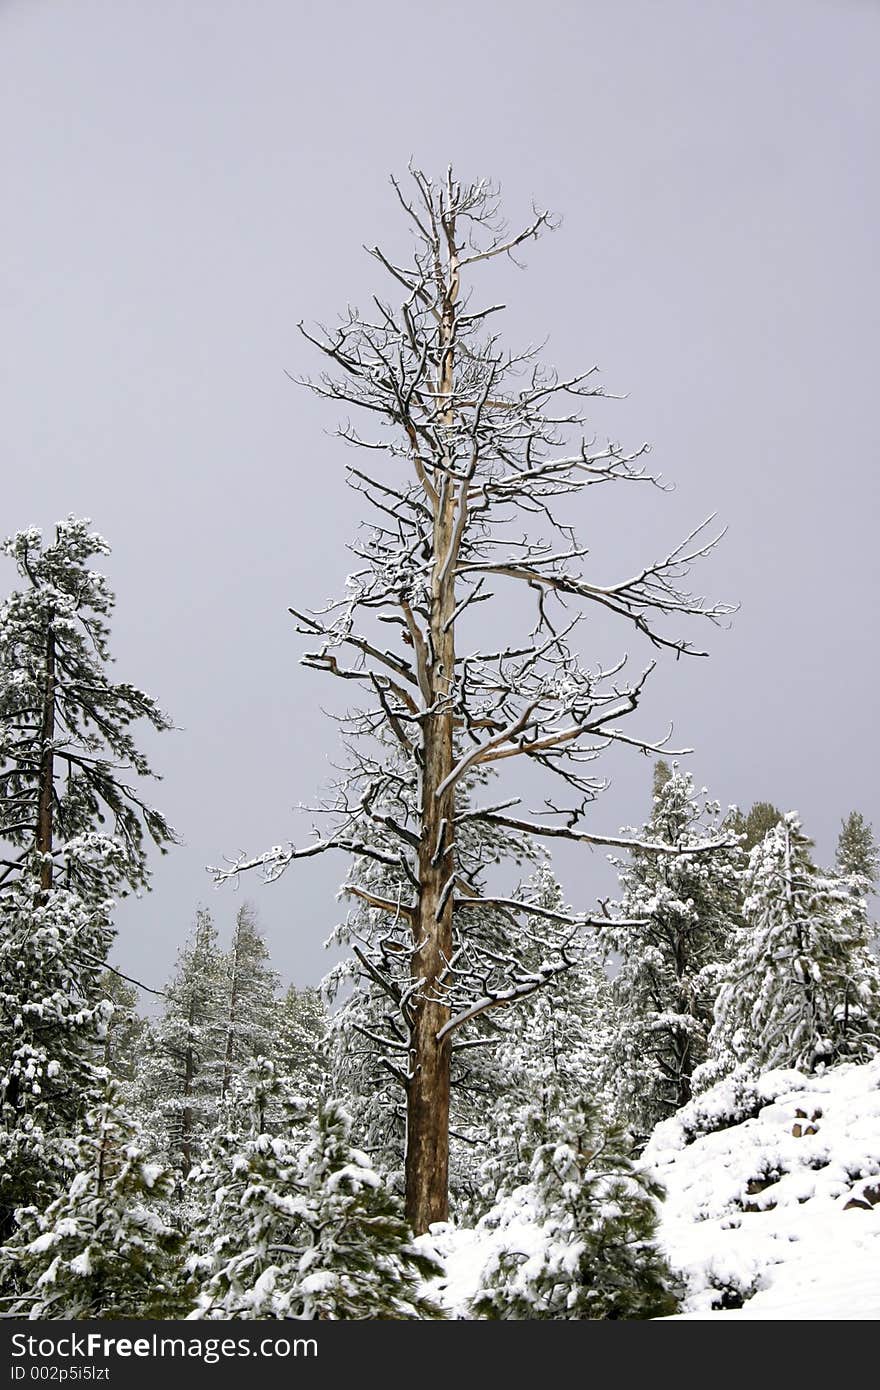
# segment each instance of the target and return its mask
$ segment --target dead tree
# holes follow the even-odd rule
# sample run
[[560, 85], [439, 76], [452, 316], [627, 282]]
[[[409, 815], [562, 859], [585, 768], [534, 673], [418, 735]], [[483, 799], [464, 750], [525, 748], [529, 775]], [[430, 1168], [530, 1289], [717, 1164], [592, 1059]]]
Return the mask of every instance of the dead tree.
[[[564, 377], [539, 364], [535, 351], [508, 352], [492, 330], [500, 303], [479, 307], [470, 296], [470, 278], [495, 258], [508, 257], [551, 225], [547, 213], [536, 211], [524, 230], [510, 236], [499, 218], [497, 192], [485, 181], [466, 186], [449, 175], [439, 185], [415, 169], [407, 189], [392, 181], [416, 246], [406, 265], [376, 247], [371, 252], [392, 283], [396, 301], [374, 298], [369, 316], [351, 309], [336, 330], [303, 333], [328, 359], [328, 370], [308, 386], [371, 423], [372, 435], [348, 423], [339, 433], [366, 461], [348, 467], [348, 479], [371, 509], [375, 523], [352, 548], [359, 561], [342, 598], [317, 612], [290, 611], [313, 644], [303, 663], [350, 682], [368, 698], [344, 723], [352, 762], [326, 810], [331, 828], [306, 847], [283, 846], [217, 871], [221, 879], [258, 865], [273, 878], [294, 860], [338, 849], [353, 857], [347, 893], [387, 916], [387, 930], [355, 950], [363, 969], [389, 996], [399, 1024], [384, 1040], [397, 1060], [388, 1063], [406, 1090], [408, 1216], [417, 1232], [447, 1217], [449, 1093], [452, 1041], [470, 1021], [532, 993], [570, 963], [565, 944], [584, 917], [555, 922], [538, 913], [531, 931], [523, 923], [523, 903], [479, 892], [462, 847], [464, 823], [476, 822], [499, 839], [536, 836], [607, 845], [630, 842], [586, 831], [583, 816], [602, 785], [590, 768], [603, 749], [618, 741], [652, 754], [666, 745], [623, 731], [622, 720], [637, 709], [654, 662], [630, 678], [625, 656], [606, 666], [584, 663], [573, 640], [581, 609], [597, 604], [661, 652], [700, 654], [665, 621], [700, 616], [716, 622], [731, 608], [709, 603], [683, 586], [691, 564], [716, 543], [704, 523], [661, 558], [616, 581], [595, 576], [560, 507], [587, 489], [616, 482], [655, 484], [637, 453], [586, 440], [583, 401], [603, 394], [592, 370]], [[479, 801], [486, 775], [522, 758], [562, 783], [564, 805], [549, 799], [540, 813], [525, 813], [517, 794]], [[493, 645], [490, 601], [501, 585], [519, 585], [524, 599], [522, 640]], [[469, 922], [489, 910], [508, 915], [524, 934], [520, 951], [512, 934], [502, 950], [470, 935]], [[476, 629], [489, 637], [474, 650], [458, 638]], [[531, 969], [536, 942], [546, 944], [540, 967]]]

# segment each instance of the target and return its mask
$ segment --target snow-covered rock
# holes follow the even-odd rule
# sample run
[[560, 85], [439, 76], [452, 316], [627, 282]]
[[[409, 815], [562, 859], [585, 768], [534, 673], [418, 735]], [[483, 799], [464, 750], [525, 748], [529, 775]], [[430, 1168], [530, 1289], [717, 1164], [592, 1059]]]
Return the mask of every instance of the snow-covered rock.
[[[880, 1057], [865, 1065], [844, 1064], [817, 1076], [781, 1069], [753, 1079], [741, 1073], [717, 1084], [656, 1129], [642, 1161], [666, 1187], [659, 1242], [685, 1284], [683, 1310], [676, 1320], [751, 1318], [770, 1320], [869, 1320], [880, 1318]], [[454, 1316], [465, 1317], [487, 1267], [502, 1249], [518, 1249], [526, 1258], [537, 1254], [542, 1234], [525, 1203], [501, 1227], [484, 1224], [472, 1230], [438, 1225], [422, 1241], [445, 1265], [445, 1277], [431, 1287]]]
[[683, 1317], [744, 1317], [768, 1319], [871, 1319], [880, 1317], [880, 1057], [865, 1065], [846, 1064], [812, 1077], [790, 1071], [768, 1073], [755, 1082], [724, 1080], [656, 1129], [643, 1158], [667, 1189], [660, 1235], [666, 1253], [688, 1284]]

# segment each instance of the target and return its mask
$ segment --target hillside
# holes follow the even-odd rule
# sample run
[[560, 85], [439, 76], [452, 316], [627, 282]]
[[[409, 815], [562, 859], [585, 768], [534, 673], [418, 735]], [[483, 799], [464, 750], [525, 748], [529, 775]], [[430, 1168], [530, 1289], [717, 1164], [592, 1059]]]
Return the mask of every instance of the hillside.
[[[722, 1318], [842, 1320], [880, 1318], [880, 1060], [863, 1065], [843, 1065], [823, 1075], [809, 1077], [795, 1071], [771, 1071], [754, 1083], [734, 1078], [719, 1084], [656, 1129], [643, 1159], [667, 1188], [659, 1240], [686, 1288], [680, 1320]], [[460, 1317], [476, 1290], [481, 1271], [496, 1246], [520, 1249], [526, 1256], [540, 1247], [540, 1237], [523, 1203], [520, 1220], [502, 1229], [442, 1230], [437, 1240], [448, 1270], [442, 1296]]]
[[843, 1065], [821, 1076], [808, 1077], [793, 1071], [770, 1072], [752, 1087], [724, 1081], [657, 1128], [644, 1157], [668, 1189], [661, 1230], [663, 1244], [673, 1264], [684, 1273], [688, 1288], [684, 1316], [838, 1320], [880, 1318], [880, 1058], [864, 1065]]

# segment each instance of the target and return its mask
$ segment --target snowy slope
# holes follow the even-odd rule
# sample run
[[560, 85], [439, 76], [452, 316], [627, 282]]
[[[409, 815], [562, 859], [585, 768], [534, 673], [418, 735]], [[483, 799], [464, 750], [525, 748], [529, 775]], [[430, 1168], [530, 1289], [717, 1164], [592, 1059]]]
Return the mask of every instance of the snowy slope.
[[[730, 1080], [718, 1084], [657, 1129], [643, 1158], [666, 1186], [660, 1242], [686, 1285], [684, 1310], [677, 1320], [720, 1318], [843, 1320], [880, 1318], [880, 1060], [867, 1065], [843, 1065], [819, 1077], [786, 1070], [768, 1073], [758, 1081]], [[524, 1205], [518, 1219], [502, 1229], [459, 1230], [435, 1226], [431, 1244], [445, 1262], [447, 1277], [438, 1290], [450, 1310], [462, 1317], [479, 1285], [481, 1272], [495, 1248], [520, 1249], [526, 1257], [538, 1252], [541, 1238]]]
[[[872, 1319], [880, 1317], [880, 1057], [866, 1065], [843, 1065], [818, 1077], [790, 1071], [769, 1072], [756, 1084], [721, 1083], [657, 1128], [644, 1157], [667, 1188], [660, 1239], [673, 1265], [684, 1273], [688, 1288], [684, 1316], [777, 1319]], [[744, 1109], [758, 1113], [726, 1128]], [[745, 1299], [741, 1308], [722, 1309]]]

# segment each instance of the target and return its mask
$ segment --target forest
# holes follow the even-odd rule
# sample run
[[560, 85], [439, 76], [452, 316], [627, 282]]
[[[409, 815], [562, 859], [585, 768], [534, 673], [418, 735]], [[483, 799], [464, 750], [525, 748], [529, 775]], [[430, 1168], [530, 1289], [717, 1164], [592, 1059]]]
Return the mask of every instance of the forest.
[[[704, 658], [707, 630], [721, 642], [736, 605], [701, 595], [691, 575], [723, 539], [711, 518], [617, 577], [596, 572], [588, 536], [594, 492], [666, 488], [646, 453], [595, 435], [589, 404], [605, 394], [593, 367], [560, 373], [534, 348], [508, 345], [491, 288], [492, 267], [554, 228], [545, 210], [510, 231], [494, 186], [411, 170], [393, 185], [409, 255], [369, 248], [378, 283], [366, 313], [350, 307], [331, 329], [302, 329], [322, 368], [302, 386], [325, 400], [364, 522], [352, 540], [353, 569], [324, 608], [288, 595], [305, 666], [343, 683], [344, 711], [326, 725], [337, 768], [314, 838], [228, 858], [218, 845], [211, 909], [197, 903], [173, 973], [145, 1012], [140, 984], [111, 962], [116, 901], [134, 893], [148, 925], [151, 858], [173, 852], [178, 833], [151, 800], [154, 777], [138, 731], [168, 732], [173, 722], [154, 696], [115, 677], [110, 656], [115, 595], [100, 565], [110, 546], [83, 516], [19, 530], [4, 542], [11, 587], [0, 616], [0, 1314], [33, 1319], [652, 1319], [696, 1308], [740, 1308], [760, 1286], [760, 1274], [689, 1267], [661, 1235], [669, 1157], [759, 1118], [782, 1097], [867, 1075], [880, 1051], [880, 963], [871, 906], [880, 860], [873, 829], [860, 810], [842, 805], [835, 862], [823, 865], [795, 809], [760, 799], [739, 808], [714, 798], [689, 769], [690, 750], [644, 732], [655, 669]], [[331, 942], [339, 956], [318, 990], [280, 981], [246, 883], [296, 873], [299, 860], [327, 854], [340, 861], [342, 911]], [[640, 758], [646, 787], [627, 827], [600, 824], [608, 752]], [[555, 846], [597, 847], [611, 858], [615, 895], [584, 902], [583, 884], [553, 867]], [[880, 1157], [870, 1136], [828, 1198], [875, 1215]], [[790, 1170], [780, 1162], [747, 1174], [729, 1203], [747, 1218], [776, 1204], [765, 1193]], [[812, 1143], [822, 1114], [792, 1109], [786, 1133]], [[474, 1267], [456, 1295], [457, 1258]]]

